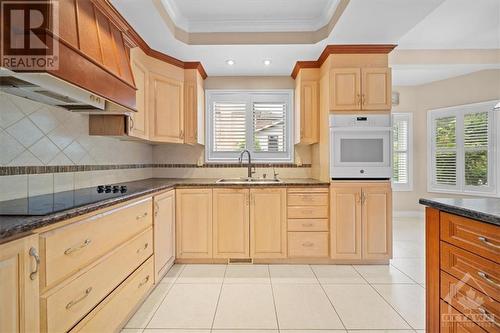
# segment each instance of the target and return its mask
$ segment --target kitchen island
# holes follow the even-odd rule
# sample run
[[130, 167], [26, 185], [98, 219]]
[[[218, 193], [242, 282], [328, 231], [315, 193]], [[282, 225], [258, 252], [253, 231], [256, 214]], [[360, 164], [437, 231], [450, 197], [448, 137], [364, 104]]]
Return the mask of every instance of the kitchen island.
[[426, 212], [426, 332], [499, 332], [500, 318], [500, 199], [421, 199], [420, 203], [427, 206]]

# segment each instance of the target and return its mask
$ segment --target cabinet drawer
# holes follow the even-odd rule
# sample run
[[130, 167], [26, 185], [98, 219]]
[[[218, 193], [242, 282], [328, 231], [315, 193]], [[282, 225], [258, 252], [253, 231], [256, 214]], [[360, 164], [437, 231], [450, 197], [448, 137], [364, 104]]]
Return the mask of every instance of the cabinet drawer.
[[288, 216], [289, 219], [302, 218], [328, 218], [328, 206], [295, 206], [287, 208]]
[[153, 246], [152, 229], [150, 228], [115, 250], [84, 273], [66, 284], [54, 292], [42, 297], [42, 315], [43, 331], [48, 332], [62, 332], [68, 330], [91, 310], [117, 286], [132, 272], [146, 260], [152, 253]]
[[494, 262], [488, 260], [456, 247], [443, 242], [441, 242], [441, 269], [458, 279], [479, 290], [497, 301], [500, 301], [500, 265]]
[[499, 332], [495, 322], [500, 323], [500, 303], [487, 296], [487, 295], [478, 290], [473, 288], [444, 272], [441, 272], [441, 282], [440, 297], [444, 300], [488, 332]]
[[288, 256], [291, 258], [311, 258], [328, 257], [328, 232], [288, 232]]
[[329, 231], [328, 223], [328, 219], [288, 219], [288, 231]]
[[116, 289], [75, 327], [71, 332], [86, 332], [90, 333], [99, 332], [117, 332], [128, 318], [130, 314], [147, 294], [153, 285], [154, 278], [153, 258], [151, 257]]
[[466, 218], [446, 213], [440, 212], [441, 227], [440, 236], [442, 240], [462, 248], [499, 263], [500, 263], [500, 235], [499, 228], [500, 227], [479, 222]]
[[329, 187], [327, 186], [325, 187], [295, 187], [297, 188], [292, 187], [288, 188], [287, 191], [288, 194], [297, 193], [303, 194], [306, 193], [316, 193], [314, 194], [321, 193], [327, 193], [327, 195], [329, 191]]
[[288, 193], [287, 202], [288, 206], [328, 206], [328, 193]]
[[440, 333], [483, 333], [485, 332], [481, 327], [477, 325], [461, 313], [445, 302], [441, 300], [440, 303]]
[[41, 234], [42, 252], [41, 258], [45, 258], [42, 277], [42, 286], [49, 286], [63, 279], [81, 269], [140, 232], [152, 225], [152, 199], [146, 199], [96, 215], [79, 222]]

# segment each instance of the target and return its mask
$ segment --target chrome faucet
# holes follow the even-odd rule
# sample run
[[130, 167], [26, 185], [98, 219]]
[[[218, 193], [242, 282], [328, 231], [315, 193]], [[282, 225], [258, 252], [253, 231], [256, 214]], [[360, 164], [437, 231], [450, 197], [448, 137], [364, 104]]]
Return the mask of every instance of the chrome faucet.
[[248, 172], [247, 176], [248, 178], [252, 178], [253, 173], [255, 173], [255, 169], [252, 165], [251, 158], [251, 153], [247, 150], [246, 149], [242, 151], [239, 157], [239, 162], [241, 166], [243, 161], [243, 156], [246, 152], [248, 156]]

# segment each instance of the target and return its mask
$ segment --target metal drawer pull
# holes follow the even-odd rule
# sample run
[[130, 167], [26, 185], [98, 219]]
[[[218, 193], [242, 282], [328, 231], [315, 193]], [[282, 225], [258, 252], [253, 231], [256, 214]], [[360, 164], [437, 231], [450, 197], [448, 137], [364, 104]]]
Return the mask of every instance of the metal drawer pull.
[[480, 270], [477, 274], [484, 280], [488, 283], [492, 285], [497, 288], [500, 288], [500, 285], [491, 279], [489, 278], [487, 274], [481, 271]]
[[310, 214], [308, 215], [312, 214], [312, 210], [308, 209], [310, 210], [305, 210], [303, 211], [305, 215], [306, 214]]
[[494, 244], [489, 241], [486, 237], [481, 236], [477, 238], [479, 239], [478, 240], [485, 244], [486, 245], [493, 248], [497, 250], [500, 250], [500, 246]]
[[29, 255], [32, 256], [35, 260], [35, 270], [30, 273], [30, 279], [33, 280], [35, 279], [39, 269], [40, 262], [40, 258], [38, 254], [36, 249], [33, 247], [31, 247], [29, 251]]
[[314, 246], [314, 243], [310, 242], [306, 242], [302, 244], [304, 247], [310, 247]]
[[139, 220], [146, 217], [148, 214], [146, 211], [144, 214], [137, 216], [136, 215], [136, 220]]
[[149, 281], [150, 276], [148, 276], [150, 275], [146, 276], [144, 280], [141, 282], [140, 283], [138, 286], [138, 288], [140, 288], [144, 285]]
[[483, 308], [481, 307], [479, 307], [478, 310], [481, 314], [482, 315], [486, 317], [487, 321], [488, 321], [494, 324], [495, 326], [500, 327], [500, 323], [497, 322], [494, 314], [489, 312]]
[[86, 239], [80, 246], [76, 247], [69, 248], [64, 251], [64, 253], [65, 255], [69, 255], [86, 247], [92, 243], [91, 239]]
[[156, 202], [154, 203], [155, 209], [154, 213], [155, 217], [157, 217], [159, 212], [159, 206], [158, 202]]
[[311, 223], [303, 223], [302, 226], [305, 227], [311, 227], [314, 225]]
[[139, 253], [147, 249], [148, 247], [148, 243], [145, 243], [143, 247], [138, 249], [136, 252]]
[[92, 287], [90, 287], [85, 290], [84, 295], [83, 295], [75, 300], [71, 301], [66, 305], [66, 309], [68, 310], [72, 308], [75, 305], [83, 300], [89, 295], [92, 290]]

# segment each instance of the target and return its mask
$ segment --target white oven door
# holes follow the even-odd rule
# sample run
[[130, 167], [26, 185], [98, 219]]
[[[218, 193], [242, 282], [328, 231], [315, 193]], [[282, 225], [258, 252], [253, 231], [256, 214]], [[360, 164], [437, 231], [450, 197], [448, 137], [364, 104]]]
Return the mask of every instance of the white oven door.
[[331, 154], [331, 178], [391, 178], [390, 130], [369, 130], [365, 129], [361, 130], [352, 129], [348, 131], [344, 130], [332, 130]]

